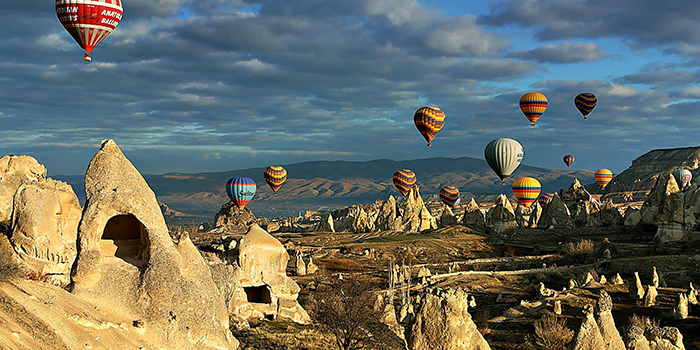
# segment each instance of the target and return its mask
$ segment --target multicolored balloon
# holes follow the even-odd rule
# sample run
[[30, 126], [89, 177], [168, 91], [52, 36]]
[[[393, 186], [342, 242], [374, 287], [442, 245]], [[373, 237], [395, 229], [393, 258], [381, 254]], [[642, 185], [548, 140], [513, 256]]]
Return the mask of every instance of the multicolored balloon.
[[597, 170], [594, 175], [595, 179], [599, 185], [603, 188], [605, 188], [612, 179], [613, 175], [613, 173], [608, 169], [603, 168], [598, 170]]
[[235, 205], [240, 207], [244, 207], [252, 200], [255, 195], [257, 187], [253, 179], [245, 177], [234, 177], [229, 179], [226, 185], [226, 190], [228, 195]]
[[692, 174], [689, 170], [685, 169], [679, 169], [673, 173], [673, 175], [675, 179], [681, 190], [682, 190], [690, 186], [690, 183], [692, 179]]
[[402, 195], [406, 196], [411, 188], [413, 187], [416, 181], [416, 177], [414, 172], [408, 169], [403, 169], [394, 173], [393, 178], [393, 182], [395, 186]]
[[563, 161], [566, 165], [568, 169], [573, 163], [575, 159], [573, 155], [568, 154], [563, 157]]
[[287, 171], [281, 166], [269, 166], [264, 172], [264, 178], [266, 182], [275, 194], [280, 187], [286, 182], [287, 178]]
[[417, 110], [414, 115], [414, 122], [416, 127], [426, 140], [428, 146], [431, 146], [431, 142], [444, 125], [445, 113], [440, 108], [433, 106], [426, 106]]
[[86, 52], [83, 58], [86, 61], [91, 61], [90, 54], [94, 48], [116, 28], [122, 18], [123, 10], [121, 0], [56, 0], [55, 5], [55, 10], [59, 20], [64, 27], [79, 45]]
[[554, 193], [544, 193], [546, 194], [542, 194], [538, 199], [538, 203], [543, 207], [550, 202], [554, 195]]
[[515, 196], [522, 205], [527, 208], [537, 199], [540, 193], [541, 189], [541, 185], [539, 181], [531, 177], [523, 177], [518, 179], [514, 182], [512, 186], [513, 192]]
[[545, 95], [535, 92], [531, 92], [533, 93], [528, 93], [522, 96], [519, 102], [520, 108], [522, 112], [527, 118], [531, 122], [530, 126], [534, 127], [536, 122], [547, 109], [548, 101]]
[[579, 111], [584, 117], [585, 120], [587, 117], [596, 106], [597, 104], [597, 98], [594, 94], [590, 93], [581, 93], [575, 97], [574, 102], [576, 107]]
[[502, 181], [502, 185], [505, 185], [505, 179], [515, 171], [522, 162], [524, 156], [524, 152], [521, 144], [514, 139], [506, 138], [499, 138], [492, 141], [486, 146], [484, 154], [486, 161], [491, 168], [499, 177]]
[[440, 190], [439, 194], [441, 201], [448, 206], [453, 207], [458, 204], [459, 200], [460, 193], [458, 188], [453, 186], [445, 186]]

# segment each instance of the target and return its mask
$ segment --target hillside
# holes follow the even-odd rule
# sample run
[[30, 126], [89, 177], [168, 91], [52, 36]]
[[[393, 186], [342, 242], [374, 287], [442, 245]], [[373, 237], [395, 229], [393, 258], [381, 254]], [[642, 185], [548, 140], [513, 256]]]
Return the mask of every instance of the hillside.
[[[145, 175], [145, 178], [160, 200], [174, 210], [191, 215], [180, 219], [185, 221], [210, 219], [228, 199], [225, 192], [225, 181], [234, 176], [252, 177], [259, 186], [255, 199], [248, 205], [256, 215], [271, 217], [292, 215], [307, 209], [330, 209], [352, 204], [364, 203], [399, 195], [392, 182], [393, 172], [407, 167], [415, 172], [423, 196], [437, 195], [440, 189], [447, 185], [457, 186], [465, 197], [481, 194], [506, 193], [511, 195], [510, 186], [512, 180], [503, 186], [484, 160], [467, 157], [457, 158], [436, 158], [401, 161], [383, 159], [364, 162], [334, 161], [316, 161], [283, 165], [288, 172], [288, 180], [275, 196], [263, 180], [263, 167], [212, 173]], [[592, 181], [594, 172], [586, 170], [551, 169], [522, 165], [512, 177], [533, 176], [542, 183], [543, 192], [550, 192], [568, 187], [575, 177], [584, 183]], [[79, 197], [84, 198], [83, 176], [67, 176], [57, 175], [52, 177], [71, 183]]]
[[690, 169], [693, 174], [693, 178], [697, 179], [700, 174], [698, 168], [700, 165], [700, 146], [690, 147], [670, 149], [659, 149], [650, 151], [632, 161], [631, 166], [620, 174], [614, 174], [613, 178], [604, 191], [594, 183], [585, 187], [592, 193], [605, 194], [605, 197], [613, 198], [616, 202], [622, 200], [625, 196], [634, 200], [644, 200], [647, 194], [653, 187], [659, 174], [672, 172], [682, 168]]

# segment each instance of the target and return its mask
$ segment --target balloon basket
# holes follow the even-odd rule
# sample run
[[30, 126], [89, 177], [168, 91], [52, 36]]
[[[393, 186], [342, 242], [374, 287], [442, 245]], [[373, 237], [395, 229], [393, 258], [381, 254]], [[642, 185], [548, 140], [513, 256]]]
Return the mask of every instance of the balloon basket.
[[84, 53], [83, 60], [87, 62], [91, 62], [92, 59], [90, 55], [86, 53], [85, 55]]

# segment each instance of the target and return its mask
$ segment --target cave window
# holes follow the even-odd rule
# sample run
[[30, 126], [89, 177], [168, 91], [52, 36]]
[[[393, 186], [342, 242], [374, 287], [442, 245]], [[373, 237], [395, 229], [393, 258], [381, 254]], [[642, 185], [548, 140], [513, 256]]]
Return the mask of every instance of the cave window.
[[113, 256], [121, 259], [134, 265], [140, 266], [144, 264], [148, 261], [149, 253], [149, 243], [147, 234], [144, 226], [133, 214], [127, 214], [123, 215], [117, 215], [109, 219], [105, 226], [100, 244], [103, 254], [107, 256]]
[[263, 286], [243, 287], [247, 297], [247, 301], [251, 303], [260, 303], [271, 304], [271, 298], [269, 288], [265, 285], [261, 285]]

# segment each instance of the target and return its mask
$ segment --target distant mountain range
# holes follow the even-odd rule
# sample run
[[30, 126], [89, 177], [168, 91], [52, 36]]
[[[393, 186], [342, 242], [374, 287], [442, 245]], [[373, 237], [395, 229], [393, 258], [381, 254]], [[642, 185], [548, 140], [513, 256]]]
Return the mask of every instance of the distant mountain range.
[[[393, 187], [392, 177], [395, 171], [406, 168], [415, 172], [420, 190], [424, 198], [437, 200], [437, 195], [442, 187], [449, 185], [459, 187], [463, 201], [500, 193], [512, 195], [511, 187], [513, 179], [506, 181], [506, 186], [502, 186], [499, 179], [482, 159], [464, 157], [460, 158], [437, 158], [397, 161], [385, 159], [362, 162], [338, 161], [315, 161], [282, 165], [288, 172], [288, 179], [275, 196], [263, 179], [263, 167], [212, 173], [144, 175], [146, 180], [157, 195], [158, 199], [174, 211], [186, 214], [170, 219], [196, 222], [212, 219], [228, 198], [225, 192], [225, 184], [229, 178], [236, 176], [251, 177], [258, 185], [257, 194], [248, 206], [256, 215], [270, 218], [294, 215], [308, 209], [333, 209], [348, 205], [373, 202], [378, 199], [386, 200], [390, 195], [401, 197], [400, 193]], [[513, 178], [528, 176], [536, 178], [542, 183], [542, 192], [553, 192], [562, 188], [566, 189], [576, 177], [583, 183], [593, 182], [593, 171], [584, 170], [550, 169], [525, 165], [521, 165], [514, 174]], [[84, 176], [73, 176], [57, 175], [51, 177], [70, 183], [83, 203], [84, 200]]]

